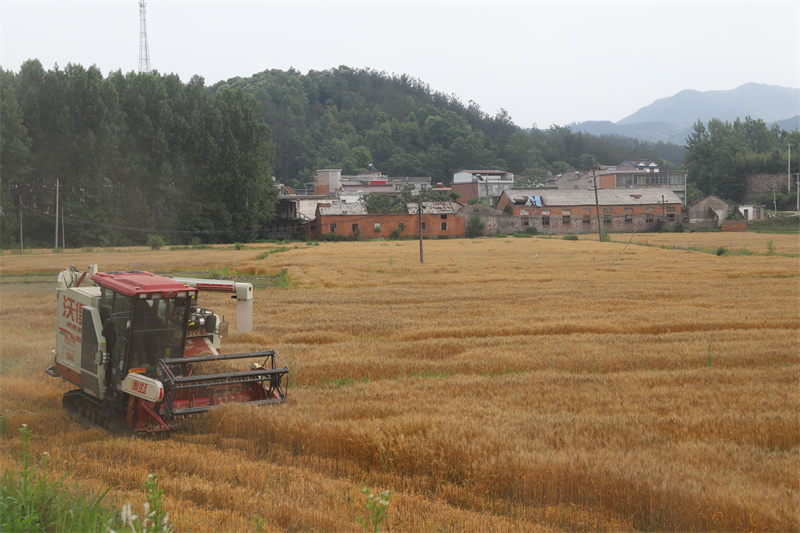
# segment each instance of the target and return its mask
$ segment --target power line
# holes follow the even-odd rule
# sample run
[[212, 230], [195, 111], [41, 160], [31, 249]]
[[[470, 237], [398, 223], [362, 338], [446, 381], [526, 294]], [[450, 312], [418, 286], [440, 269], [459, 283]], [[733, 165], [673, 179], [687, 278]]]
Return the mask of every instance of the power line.
[[[216, 234], [241, 233], [257, 233], [266, 231], [270, 228], [256, 229], [204, 230], [165, 230], [140, 228], [93, 222], [61, 215], [62, 221], [78, 224], [104, 228], [145, 233], [185, 235]], [[37, 210], [24, 204], [21, 204], [22, 208], [29, 212], [41, 217], [54, 218], [55, 215]]]

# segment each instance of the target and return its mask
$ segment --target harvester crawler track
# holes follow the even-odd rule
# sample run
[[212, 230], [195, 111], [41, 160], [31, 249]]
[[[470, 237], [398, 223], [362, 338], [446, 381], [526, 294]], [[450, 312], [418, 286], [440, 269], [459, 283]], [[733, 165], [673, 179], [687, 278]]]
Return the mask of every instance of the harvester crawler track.
[[65, 393], [62, 399], [62, 405], [69, 417], [84, 426], [90, 428], [99, 428], [113, 434], [127, 435], [132, 433], [130, 428], [118, 414], [110, 412], [108, 404], [104, 404], [81, 390], [77, 389]]

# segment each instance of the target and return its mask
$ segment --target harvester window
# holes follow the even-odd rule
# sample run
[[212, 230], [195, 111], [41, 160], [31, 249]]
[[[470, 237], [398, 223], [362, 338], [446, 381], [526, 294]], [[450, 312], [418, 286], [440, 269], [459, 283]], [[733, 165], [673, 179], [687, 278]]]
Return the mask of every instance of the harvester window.
[[180, 357], [183, 352], [183, 340], [185, 332], [189, 299], [185, 298], [164, 299], [157, 298], [153, 299], [136, 299], [133, 326], [133, 344], [131, 364], [131, 368], [145, 368], [148, 372], [152, 372], [160, 359], [172, 357]]
[[[109, 290], [103, 289], [103, 293], [100, 306], [105, 307], [110, 306], [111, 312], [109, 319], [111, 323], [108, 327], [109, 336], [107, 340], [107, 349], [109, 353], [112, 367], [121, 373], [124, 369], [124, 357], [128, 341], [128, 329], [130, 322], [132, 306], [131, 298], [122, 295]], [[113, 342], [109, 344], [108, 340], [113, 337]]]

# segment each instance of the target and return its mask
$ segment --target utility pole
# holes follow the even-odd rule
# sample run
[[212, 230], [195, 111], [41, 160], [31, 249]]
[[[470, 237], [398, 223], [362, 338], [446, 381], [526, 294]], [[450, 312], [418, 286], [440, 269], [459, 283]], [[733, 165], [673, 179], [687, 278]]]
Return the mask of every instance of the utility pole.
[[422, 201], [418, 198], [418, 215], [419, 235], [420, 257], [420, 262], [424, 264], [423, 251], [423, 238], [422, 217], [421, 219], [422, 211]]
[[592, 162], [593, 180], [596, 204], [596, 212], [597, 216], [598, 230], [599, 242], [602, 242], [602, 236], [601, 223], [598, 194], [598, 189], [596, 180], [595, 169], [596, 167], [594, 158], [593, 157]]
[[59, 221], [58, 217], [59, 205], [59, 180], [57, 177], [56, 186], [56, 192], [55, 215], [55, 243], [54, 248], [58, 249], [58, 237]]
[[797, 196], [797, 212], [800, 217], [800, 173], [796, 173], [795, 176], [796, 176]]
[[23, 196], [19, 195], [19, 222], [20, 240], [19, 238], [20, 244], [20, 255], [23, 255], [23, 229], [22, 206], [22, 197]]
[[787, 168], [787, 193], [791, 193], [791, 144], [788, 144]]
[[150, 74], [151, 72], [149, 50], [147, 34], [145, 13], [146, 9], [145, 0], [139, 0], [140, 22], [140, 35], [139, 58], [139, 73]]

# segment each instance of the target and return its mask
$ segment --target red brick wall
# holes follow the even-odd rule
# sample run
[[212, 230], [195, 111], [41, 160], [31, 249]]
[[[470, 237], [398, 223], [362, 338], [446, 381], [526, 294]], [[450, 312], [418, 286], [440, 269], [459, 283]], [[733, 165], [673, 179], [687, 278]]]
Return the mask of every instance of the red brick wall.
[[[360, 238], [364, 239], [377, 238], [388, 238], [392, 232], [402, 224], [405, 226], [400, 235], [404, 237], [419, 237], [418, 216], [409, 214], [371, 214], [369, 215], [336, 215], [320, 216], [313, 224], [313, 236], [318, 237], [331, 233], [335, 233], [348, 237], [358, 233]], [[445, 215], [433, 214], [423, 214], [421, 218], [425, 226], [423, 237], [465, 237], [465, 218], [457, 217], [455, 213], [450, 213]], [[442, 229], [442, 223], [446, 223], [446, 229]], [[332, 232], [331, 224], [335, 224], [335, 228]], [[375, 229], [377, 223], [380, 229]]]
[[746, 221], [724, 221], [721, 226], [721, 231], [726, 232], [747, 232], [747, 225]]
[[603, 189], [616, 189], [616, 174], [605, 174], [597, 177], [598, 188]]
[[463, 204], [468, 200], [479, 195], [479, 190], [477, 182], [472, 182], [468, 183], [451, 183], [451, 190], [459, 194], [459, 202]]

